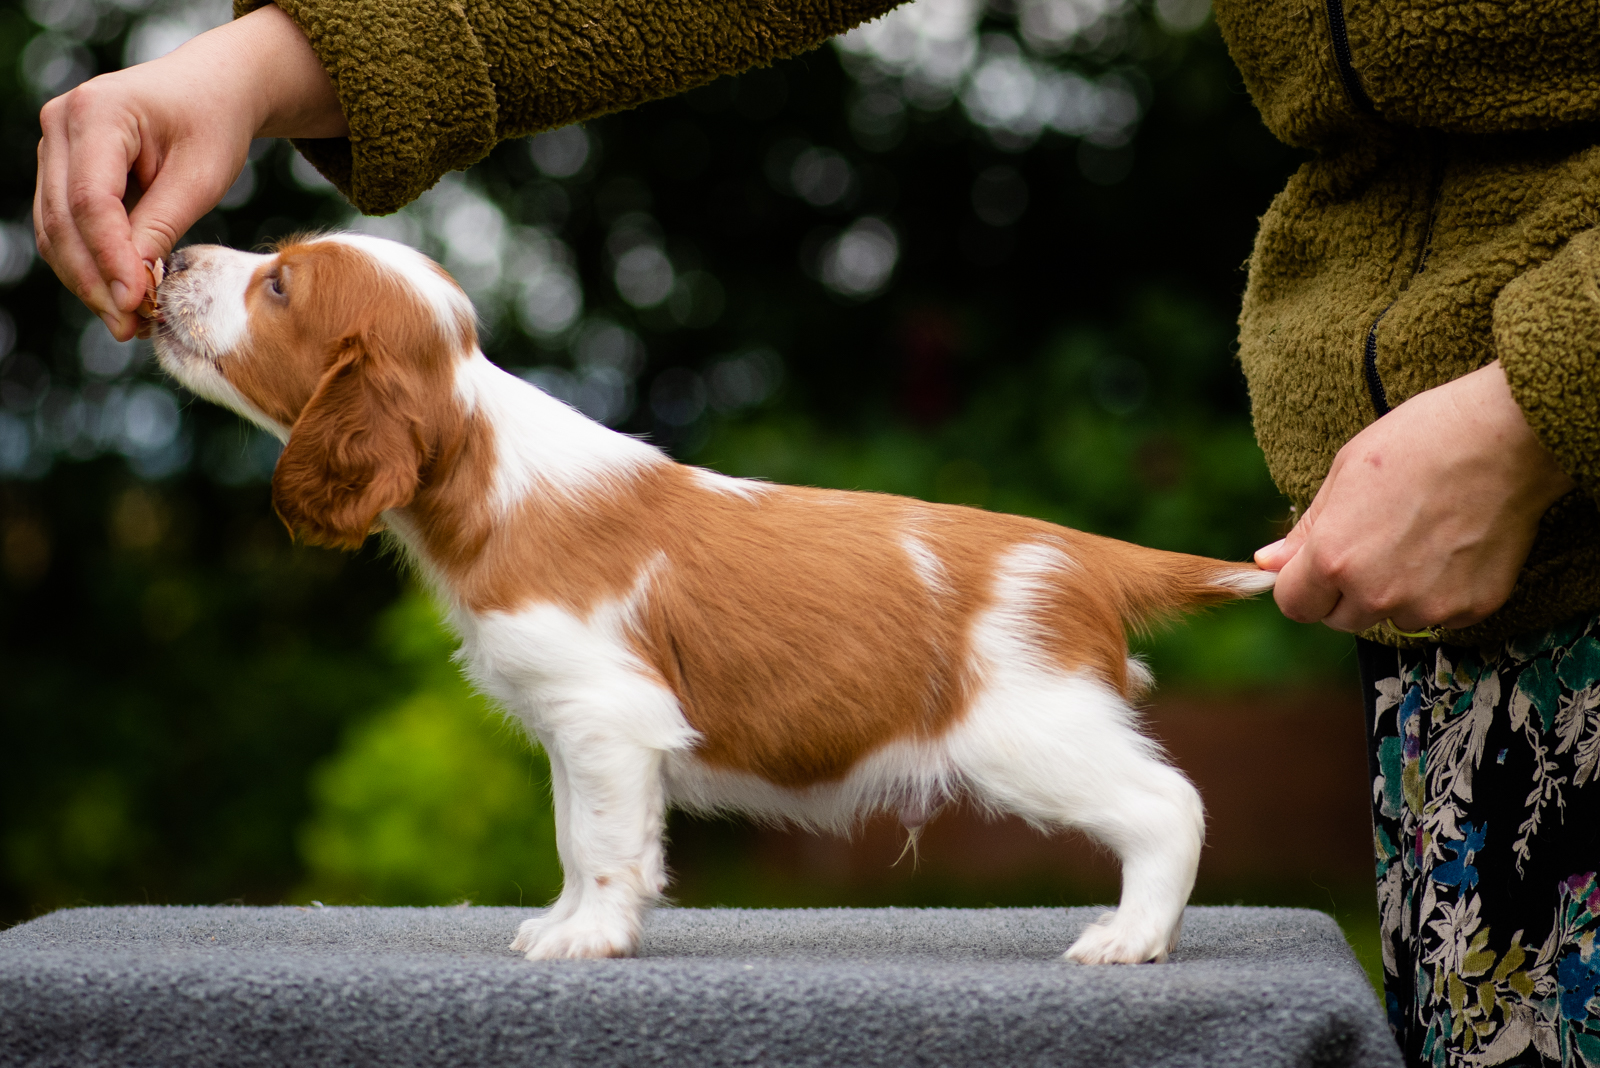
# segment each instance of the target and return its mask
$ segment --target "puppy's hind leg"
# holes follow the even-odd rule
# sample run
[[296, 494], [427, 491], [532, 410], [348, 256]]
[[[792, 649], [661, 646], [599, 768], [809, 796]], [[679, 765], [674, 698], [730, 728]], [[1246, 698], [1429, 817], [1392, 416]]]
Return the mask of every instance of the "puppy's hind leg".
[[574, 746], [558, 738], [545, 739], [552, 770], [558, 845], [564, 876], [562, 893], [546, 915], [522, 923], [511, 949], [525, 953], [529, 960], [631, 956], [638, 948], [644, 914], [664, 890], [666, 881], [662, 841], [665, 801], [661, 752], [625, 740], [587, 736]]
[[1194, 884], [1204, 833], [1203, 807], [1197, 791], [1181, 773], [1151, 757], [1140, 781], [1106, 793], [1104, 805], [1080, 815], [1077, 826], [1113, 850], [1122, 864], [1122, 891], [1118, 909], [1087, 929], [1066, 953], [1067, 958], [1085, 964], [1164, 961], [1177, 944], [1182, 928], [1183, 911]]
[[1162, 760], [1155, 745], [1136, 732], [1133, 713], [1119, 695], [1092, 678], [1038, 672], [988, 688], [950, 738], [950, 754], [972, 790], [983, 802], [1044, 826], [1080, 829], [1113, 851], [1122, 865], [1122, 892], [1119, 907], [1083, 933], [1065, 955], [1079, 963], [1135, 963], [1164, 960], [1177, 943], [1187, 899], [1193, 886], [1204, 836], [1204, 817], [1199, 795], [1185, 777]]

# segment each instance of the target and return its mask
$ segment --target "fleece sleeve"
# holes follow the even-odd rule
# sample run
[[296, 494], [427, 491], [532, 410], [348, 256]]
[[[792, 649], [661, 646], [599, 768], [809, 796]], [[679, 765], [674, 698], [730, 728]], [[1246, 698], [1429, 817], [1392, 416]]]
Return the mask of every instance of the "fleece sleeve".
[[1511, 389], [1533, 430], [1563, 468], [1592, 499], [1600, 499], [1600, 230], [1587, 230], [1571, 240], [1549, 261], [1509, 282], [1496, 300], [1492, 314], [1496, 347]]
[[[350, 130], [348, 138], [295, 141], [296, 146], [358, 209], [370, 214], [393, 213], [449, 172], [483, 158], [498, 141], [621, 110], [803, 51], [893, 7], [898, 0], [277, 0], [278, 5], [302, 29], [331, 77]], [[236, 16], [260, 6], [267, 0], [233, 0]]]

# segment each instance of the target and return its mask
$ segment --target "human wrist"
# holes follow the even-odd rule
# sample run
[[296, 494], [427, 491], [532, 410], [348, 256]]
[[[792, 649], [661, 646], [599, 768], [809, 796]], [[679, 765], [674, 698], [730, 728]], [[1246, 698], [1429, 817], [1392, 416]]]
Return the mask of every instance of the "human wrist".
[[1504, 370], [1497, 360], [1458, 381], [1470, 388], [1486, 433], [1482, 440], [1483, 447], [1499, 452], [1503, 462], [1511, 466], [1518, 476], [1521, 498], [1540, 513], [1576, 487], [1576, 482], [1560, 465], [1556, 457], [1539, 439], [1512, 393]]
[[227, 67], [223, 75], [231, 85], [228, 97], [247, 108], [245, 112], [253, 138], [290, 137], [321, 138], [347, 135], [348, 129], [331, 80], [301, 29], [276, 6], [268, 4], [210, 32], [216, 37], [206, 43], [214, 59]]

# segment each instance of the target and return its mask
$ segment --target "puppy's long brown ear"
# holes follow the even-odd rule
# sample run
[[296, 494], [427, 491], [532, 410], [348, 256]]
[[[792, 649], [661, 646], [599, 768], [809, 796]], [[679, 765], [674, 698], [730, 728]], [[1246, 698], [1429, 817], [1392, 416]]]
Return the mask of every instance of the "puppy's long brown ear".
[[427, 454], [424, 425], [415, 391], [370, 332], [364, 331], [341, 340], [331, 365], [291, 430], [290, 438], [276, 465], [272, 483], [274, 508], [292, 533], [313, 544], [354, 550], [362, 544], [380, 512], [409, 503], [414, 498]]

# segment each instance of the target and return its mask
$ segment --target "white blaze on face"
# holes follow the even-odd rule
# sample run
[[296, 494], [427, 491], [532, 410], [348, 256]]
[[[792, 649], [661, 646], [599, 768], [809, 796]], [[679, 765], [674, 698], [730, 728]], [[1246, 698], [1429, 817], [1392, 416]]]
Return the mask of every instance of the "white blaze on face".
[[201, 397], [235, 411], [284, 441], [290, 429], [266, 417], [233, 386], [221, 369], [227, 359], [238, 356], [250, 333], [247, 290], [258, 268], [275, 257], [214, 246], [190, 246], [169, 260], [167, 274], [158, 291], [162, 321], [155, 338], [155, 350], [162, 367], [183, 385]]

